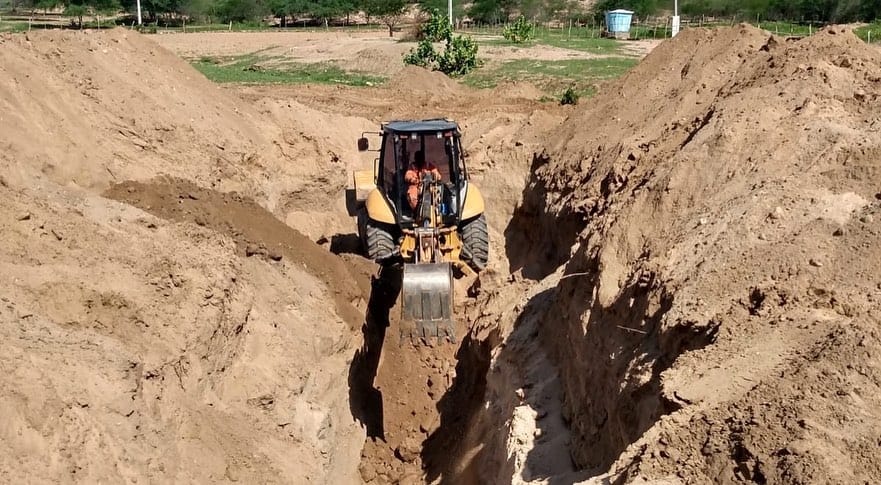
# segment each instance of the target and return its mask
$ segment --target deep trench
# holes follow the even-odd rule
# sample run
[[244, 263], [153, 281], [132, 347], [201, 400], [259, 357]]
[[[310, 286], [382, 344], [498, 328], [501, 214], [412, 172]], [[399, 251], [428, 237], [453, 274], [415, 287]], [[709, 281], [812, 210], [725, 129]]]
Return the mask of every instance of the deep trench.
[[[535, 156], [521, 201], [503, 231], [509, 272], [535, 285], [555, 272], [582, 277], [567, 278], [531, 296], [513, 318], [488, 304], [487, 295], [524, 291], [522, 286], [509, 286], [505, 277], [484, 286], [468, 311], [459, 315], [468, 329], [476, 318], [495, 320], [496, 328], [479, 336], [469, 331], [459, 343], [444, 350], [455, 363], [455, 378], [438, 399], [432, 399], [437, 425], [423, 430], [417, 459], [395, 449], [385, 455], [411, 465], [390, 469], [386, 476], [371, 468], [363, 479], [406, 483], [413, 479], [412, 470], [417, 467], [427, 483], [503, 483], [520, 469], [522, 480], [550, 479], [552, 483], [570, 483], [573, 475], [582, 480], [605, 473], [621, 454], [663, 416], [680, 408], [682, 404], [663, 397], [659, 378], [681, 353], [708, 345], [715, 337], [715, 328], [665, 327], [662, 320], [675, 299], [651, 272], [635, 268], [636, 279], [624, 287], [610, 305], [600, 306], [594, 295], [601, 275], [596, 253], [583, 245], [570, 255], [571, 248], [588, 223], [581, 216], [556, 212], [547, 206], [547, 190], [536, 169], [548, 162], [547, 157]], [[528, 449], [524, 463], [514, 464], [507, 451], [513, 410], [517, 403], [507, 397], [518, 392], [503, 365], [528, 369], [537, 352], [523, 346], [536, 341], [539, 355], [546, 356], [559, 379], [561, 422], [570, 443], [563, 449], [569, 456], [550, 466], [546, 453]], [[369, 442], [388, 444], [388, 396], [374, 385], [381, 367], [402, 364], [379, 358], [382, 352], [391, 348], [394, 333], [385, 331], [395, 326], [395, 300], [398, 295], [400, 274], [386, 270], [373, 280], [368, 317], [364, 326], [364, 347], [355, 355], [350, 376], [353, 415], [366, 427]], [[371, 461], [383, 448], [366, 446], [361, 459]], [[534, 429], [547, 440], [544, 422], [537, 418]], [[399, 359], [417, 349], [393, 347]], [[539, 403], [548, 396], [528, 396], [520, 403]], [[648, 378], [634, 378], [633, 367], [648, 371]], [[420, 428], [419, 421], [393, 425]], [[499, 331], [504, 327], [509, 333], [504, 343]], [[568, 471], [567, 479], [560, 479], [555, 472]], [[419, 383], [408, 392], [420, 393]], [[626, 480], [626, 469], [617, 479]], [[624, 333], [621, 328], [637, 329]]]

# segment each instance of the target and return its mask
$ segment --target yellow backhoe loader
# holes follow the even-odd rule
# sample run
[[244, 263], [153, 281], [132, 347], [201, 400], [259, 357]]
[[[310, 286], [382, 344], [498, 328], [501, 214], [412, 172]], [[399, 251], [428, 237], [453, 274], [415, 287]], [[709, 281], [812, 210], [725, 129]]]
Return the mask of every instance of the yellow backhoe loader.
[[[413, 121], [389, 121], [381, 125], [379, 155], [374, 164], [374, 170], [354, 172], [354, 188], [349, 206], [350, 214], [357, 217], [358, 233], [369, 257], [381, 264], [403, 264], [402, 301], [402, 337], [445, 338], [455, 341], [453, 283], [454, 271], [460, 275], [473, 276], [485, 267], [488, 259], [489, 243], [483, 198], [477, 187], [469, 183], [460, 142], [461, 132], [456, 123], [445, 118]], [[370, 150], [368, 139], [363, 136], [358, 141], [359, 151]]]

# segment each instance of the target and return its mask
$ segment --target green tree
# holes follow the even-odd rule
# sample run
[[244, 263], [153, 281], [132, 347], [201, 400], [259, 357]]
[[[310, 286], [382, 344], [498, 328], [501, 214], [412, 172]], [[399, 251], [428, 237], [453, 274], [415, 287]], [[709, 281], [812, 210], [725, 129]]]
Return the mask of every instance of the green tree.
[[254, 20], [262, 18], [266, 11], [265, 6], [261, 4], [258, 0], [218, 0], [217, 7], [217, 13], [221, 21], [226, 22], [241, 22]]
[[74, 24], [77, 28], [82, 29], [83, 27], [83, 17], [89, 14], [88, 10], [87, 5], [70, 3], [71, 4], [66, 5], [63, 11], [63, 15], [77, 20]]
[[635, 15], [639, 17], [643, 17], [657, 13], [658, 9], [658, 0], [600, 0], [592, 7], [592, 12], [598, 21], [603, 21], [606, 11], [618, 9], [626, 9], [634, 11]]
[[437, 9], [432, 9], [426, 12], [429, 18], [421, 25], [421, 38], [433, 42], [439, 42], [444, 41], [452, 35], [452, 27], [447, 16], [443, 14]]
[[469, 16], [477, 21], [489, 23], [498, 22], [502, 22], [507, 23], [519, 5], [518, 0], [474, 0], [468, 11]]
[[[419, 9], [423, 12], [430, 15], [431, 11], [437, 11], [441, 12], [446, 16], [448, 16], [448, 5], [447, 0], [419, 0]], [[454, 18], [461, 18], [465, 16], [467, 12], [465, 6], [465, 2], [459, 1], [453, 1], [453, 14]]]
[[863, 0], [860, 9], [860, 15], [862, 21], [871, 22], [875, 21], [881, 17], [881, 0]]
[[188, 18], [192, 21], [201, 21], [211, 23], [212, 19], [217, 18], [216, 7], [216, 2], [213, 0], [183, 0], [180, 5], [180, 13]]
[[81, 29], [83, 28], [83, 17], [95, 14], [104, 14], [106, 15], [113, 14], [119, 11], [120, 7], [118, 0], [68, 0], [64, 5], [63, 15], [71, 18], [74, 25]]
[[394, 27], [400, 23], [407, 8], [408, 4], [406, 0], [366, 0], [363, 5], [364, 10], [367, 15], [379, 18], [384, 25], [389, 29], [389, 36], [393, 38], [394, 32]]

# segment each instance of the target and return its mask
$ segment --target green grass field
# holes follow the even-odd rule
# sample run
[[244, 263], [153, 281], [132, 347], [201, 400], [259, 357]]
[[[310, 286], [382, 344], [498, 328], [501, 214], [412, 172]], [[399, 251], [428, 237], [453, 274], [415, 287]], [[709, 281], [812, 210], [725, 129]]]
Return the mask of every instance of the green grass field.
[[337, 84], [351, 86], [369, 86], [378, 85], [386, 80], [382, 77], [346, 71], [332, 64], [326, 63], [302, 63], [290, 62], [282, 64], [266, 64], [274, 59], [270, 57], [262, 57], [257, 53], [242, 56], [222, 58], [202, 58], [192, 62], [193, 66], [209, 79], [218, 83], [263, 84]]
[[597, 31], [584, 28], [573, 28], [571, 32], [569, 30], [549, 29], [540, 28], [536, 30], [535, 37], [527, 42], [515, 43], [500, 37], [500, 34], [493, 34], [476, 31], [472, 34], [477, 42], [482, 45], [524, 47], [539, 46], [543, 45], [604, 55], [612, 55], [619, 54], [622, 46], [621, 41], [600, 37]]
[[623, 50], [624, 42], [600, 37], [598, 30], [589, 28], [553, 29], [537, 27], [533, 38], [526, 42], [515, 43], [501, 37], [500, 29], [472, 29], [466, 32], [474, 37], [478, 44], [486, 46], [535, 47], [546, 46], [599, 55], [605, 57], [592, 59], [547, 60], [523, 59], [489, 63], [462, 78], [466, 85], [478, 88], [492, 88], [501, 83], [524, 81], [531, 83], [547, 94], [543, 100], [556, 101], [567, 88], [572, 88], [579, 96], [592, 96], [595, 92], [597, 83], [619, 77], [638, 62], [637, 58], [630, 55]]
[[507, 61], [495, 66], [482, 68], [465, 76], [463, 82], [468, 85], [479, 88], [492, 88], [502, 82], [526, 81], [532, 83], [547, 94], [551, 98], [556, 99], [568, 88], [573, 88], [579, 95], [589, 96], [595, 93], [595, 83], [610, 80], [621, 76], [638, 62], [638, 58], [628, 57], [609, 57], [594, 59], [578, 59], [558, 61], [520, 60]]
[[855, 34], [860, 38], [865, 41], [870, 42], [873, 44], [877, 43], [881, 43], [881, 22], [876, 22], [855, 29]]
[[28, 30], [28, 23], [19, 21], [11, 22], [2, 21], [0, 24], [0, 32], [24, 32]]

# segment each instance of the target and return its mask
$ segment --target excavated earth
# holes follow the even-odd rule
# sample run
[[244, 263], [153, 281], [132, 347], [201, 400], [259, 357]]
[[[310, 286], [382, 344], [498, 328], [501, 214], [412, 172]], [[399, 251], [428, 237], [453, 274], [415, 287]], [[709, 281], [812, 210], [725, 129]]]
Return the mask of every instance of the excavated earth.
[[[423, 69], [404, 68], [382, 88], [215, 86], [151, 38], [128, 32], [51, 32], [0, 36], [0, 333], [4, 343], [0, 359], [0, 478], [3, 482], [500, 483], [873, 483], [881, 473], [881, 250], [881, 52], [838, 26], [804, 39], [781, 39], [748, 26], [713, 30], [689, 29], [654, 49], [637, 67], [576, 108], [539, 103], [532, 87], [517, 84], [476, 92]], [[343, 197], [351, 170], [372, 166], [372, 155], [355, 152], [354, 139], [390, 117], [455, 117], [465, 130], [468, 172], [486, 195], [493, 253], [489, 267], [475, 287], [457, 284], [458, 344], [416, 345], [398, 338], [399, 275], [362, 258]]]

